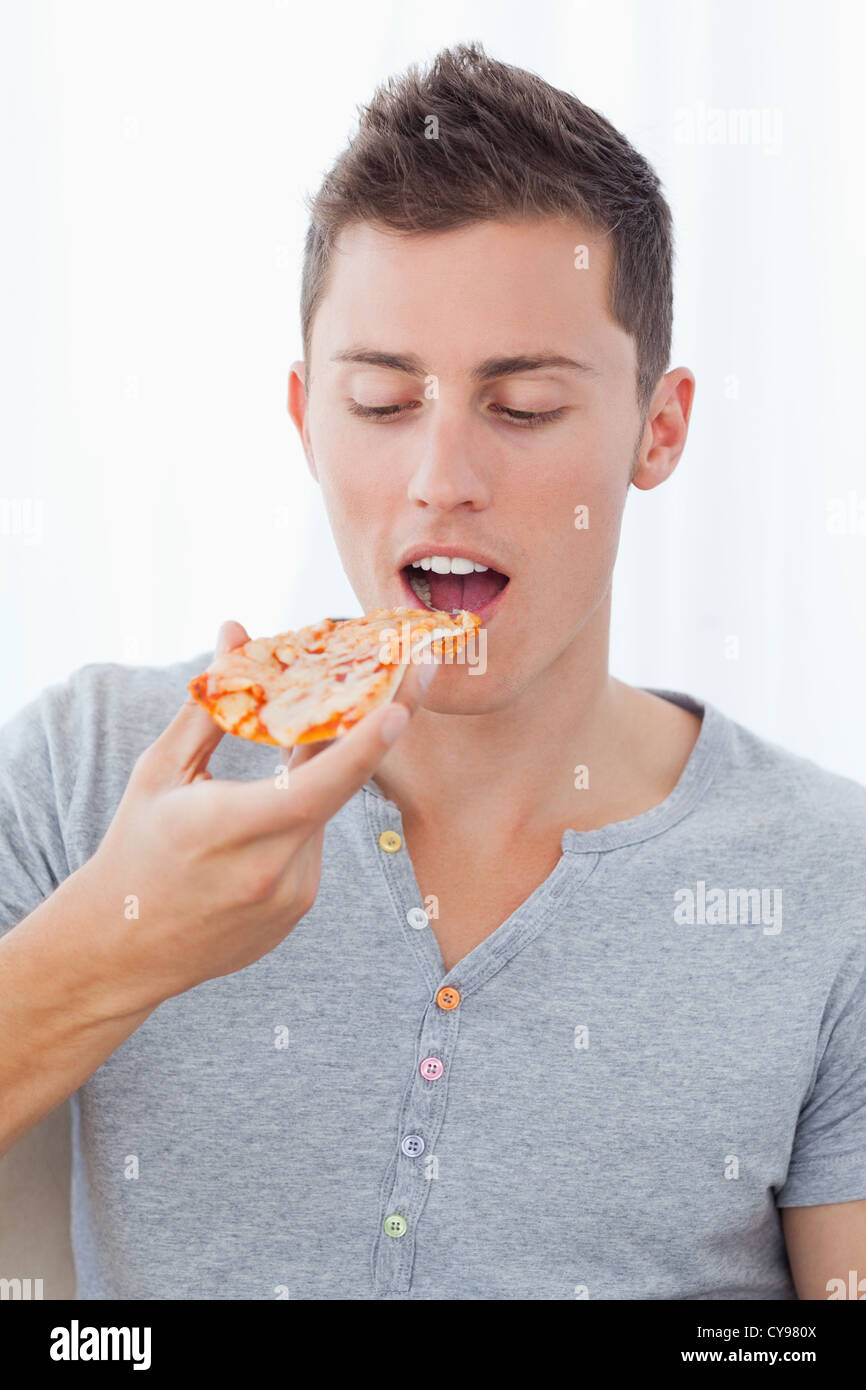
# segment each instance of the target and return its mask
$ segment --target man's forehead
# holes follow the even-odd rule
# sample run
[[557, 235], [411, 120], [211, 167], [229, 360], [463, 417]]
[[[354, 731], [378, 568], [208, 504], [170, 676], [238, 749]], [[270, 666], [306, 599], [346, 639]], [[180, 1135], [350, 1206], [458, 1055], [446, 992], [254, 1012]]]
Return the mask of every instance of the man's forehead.
[[[334, 241], [334, 264], [366, 261], [391, 262], [395, 266], [425, 260], [457, 261], [461, 258], [526, 259], [527, 254], [560, 260], [564, 269], [575, 269], [574, 260], [584, 260], [583, 270], [594, 265], [599, 273], [607, 270], [611, 252], [609, 234], [576, 218], [552, 216], [478, 220], [457, 227], [438, 230], [402, 231], [371, 221], [354, 221], [343, 227]], [[587, 253], [582, 257], [578, 254], [582, 249]]]
[[[416, 339], [421, 323], [434, 334], [450, 334], [458, 322], [484, 336], [488, 327], [497, 334], [497, 347], [506, 348], [506, 340], [551, 349], [568, 344], [568, 355], [580, 359], [573, 336], [579, 320], [608, 321], [609, 243], [603, 234], [574, 219], [548, 218], [510, 222], [489, 221], [437, 232], [399, 233], [372, 223], [354, 223], [340, 231], [315, 318], [325, 339], [327, 358], [354, 345], [374, 346], [384, 333], [390, 340], [387, 346]], [[487, 337], [485, 351], [473, 351], [473, 361], [480, 362], [493, 345]]]

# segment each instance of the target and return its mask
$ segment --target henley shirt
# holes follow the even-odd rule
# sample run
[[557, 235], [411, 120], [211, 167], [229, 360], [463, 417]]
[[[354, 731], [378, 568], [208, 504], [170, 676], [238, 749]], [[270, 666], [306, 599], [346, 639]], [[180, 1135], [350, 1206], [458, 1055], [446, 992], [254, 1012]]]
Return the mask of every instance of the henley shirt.
[[[435, 903], [422, 901], [397, 808], [371, 780], [327, 824], [318, 899], [279, 946], [249, 966], [166, 1000], [72, 1095], [71, 1233], [80, 1299], [610, 1299], [746, 1300], [795, 1298], [778, 1208], [866, 1199], [866, 788], [757, 736], [709, 703], [673, 691], [651, 691], [703, 716], [698, 740], [673, 792], [649, 812], [593, 830], [565, 830], [556, 868], [497, 929], [446, 972], [435, 936]], [[186, 697], [186, 683], [212, 661], [209, 652], [162, 668], [92, 662], [45, 689], [0, 729], [0, 930], [10, 930], [98, 849], [139, 754], [164, 730]], [[226, 734], [208, 764], [215, 778], [274, 777], [279, 750]], [[141, 886], [141, 930], [146, 930], [146, 885]]]

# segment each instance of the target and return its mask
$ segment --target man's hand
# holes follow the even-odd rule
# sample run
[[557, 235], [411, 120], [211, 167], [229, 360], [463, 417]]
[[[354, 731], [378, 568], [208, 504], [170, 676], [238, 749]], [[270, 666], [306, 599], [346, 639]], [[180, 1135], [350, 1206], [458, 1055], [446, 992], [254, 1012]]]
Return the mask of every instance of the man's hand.
[[[139, 756], [109, 829], [94, 857], [79, 871], [100, 926], [92, 945], [103, 989], [109, 988], [128, 1011], [155, 1005], [208, 979], [238, 971], [274, 949], [311, 908], [319, 887], [324, 829], [329, 818], [365, 783], [412, 715], [435, 672], [434, 664], [410, 665], [392, 702], [369, 713], [347, 735], [326, 745], [302, 745], [287, 759], [285, 750], [274, 748], [274, 776], [249, 782], [212, 779], [206, 764], [224, 734], [191, 696], [161, 735]], [[216, 652], [222, 653], [250, 639], [239, 623], [221, 627]], [[138, 916], [128, 920], [123, 907], [134, 894]], [[277, 765], [281, 752], [289, 776]], [[116, 913], [116, 931], [105, 929]]]

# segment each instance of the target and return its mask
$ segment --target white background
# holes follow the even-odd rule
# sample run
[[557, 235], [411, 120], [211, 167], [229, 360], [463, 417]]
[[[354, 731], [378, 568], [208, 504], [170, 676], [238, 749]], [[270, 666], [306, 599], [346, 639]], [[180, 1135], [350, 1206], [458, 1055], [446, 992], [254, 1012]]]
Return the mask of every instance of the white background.
[[[866, 471], [863, 436], [864, 360], [864, 7], [860, 4], [616, 0], [588, 3], [362, 3], [344, 5], [202, 0], [13, 0], [0, 6], [0, 102], [2, 106], [0, 293], [0, 575], [4, 589], [0, 719], [86, 661], [166, 664], [211, 649], [219, 621], [234, 616], [257, 636], [333, 614], [358, 613], [285, 407], [288, 364], [300, 354], [298, 295], [305, 201], [351, 133], [357, 110], [379, 80], [457, 40], [481, 39], [490, 55], [532, 69], [606, 114], [656, 166], [672, 206], [677, 232], [676, 330], [671, 365], [689, 365], [698, 383], [688, 448], [673, 479], [652, 493], [630, 493], [615, 582], [611, 670], [631, 683], [684, 690], [821, 764], [866, 782]], [[757, 112], [756, 138], [708, 143], [712, 110]], [[850, 497], [855, 515], [832, 532], [834, 500]]]

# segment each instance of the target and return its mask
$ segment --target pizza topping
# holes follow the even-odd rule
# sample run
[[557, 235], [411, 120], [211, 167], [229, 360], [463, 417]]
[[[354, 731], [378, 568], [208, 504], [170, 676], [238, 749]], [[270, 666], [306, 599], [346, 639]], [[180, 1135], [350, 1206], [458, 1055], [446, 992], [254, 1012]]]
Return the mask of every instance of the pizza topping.
[[418, 660], [427, 646], [438, 656], [452, 657], [481, 625], [478, 616], [463, 610], [456, 615], [399, 607], [340, 622], [328, 619], [306, 628], [267, 639], [254, 639], [216, 658], [207, 671], [190, 682], [189, 689], [223, 729], [246, 738], [289, 747], [297, 743], [340, 736], [377, 705], [393, 697], [410, 660]]

